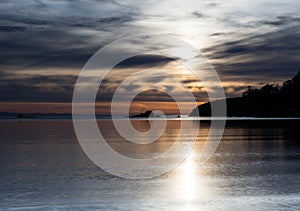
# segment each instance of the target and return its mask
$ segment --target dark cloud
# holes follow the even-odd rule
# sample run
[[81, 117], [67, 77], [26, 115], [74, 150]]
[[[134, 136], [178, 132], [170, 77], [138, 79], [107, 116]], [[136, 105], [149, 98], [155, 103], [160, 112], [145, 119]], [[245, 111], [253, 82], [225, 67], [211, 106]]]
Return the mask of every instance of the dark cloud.
[[168, 78], [170, 77], [167, 76], [154, 76], [150, 78], [146, 78], [142, 80], [146, 82], [149, 83], [158, 83], [163, 81]]
[[141, 87], [141, 85], [133, 84], [129, 84], [131, 85], [124, 86], [126, 92], [130, 92], [134, 91], [139, 88]]
[[200, 82], [196, 79], [188, 79], [181, 81], [186, 84], [197, 82]]
[[219, 3], [208, 3], [207, 6], [211, 7], [215, 7], [221, 4]]
[[[19, 34], [15, 34], [11, 36], [7, 36], [5, 40], [0, 38], [1, 53], [0, 51], [0, 68], [7, 71], [11, 69], [29, 69], [45, 68], [52, 67], [50, 68], [75, 67], [81, 67], [96, 50], [95, 46], [89, 46], [86, 40], [79, 39], [77, 36], [71, 36], [66, 32], [57, 30], [59, 31], [45, 31], [32, 33], [26, 32]], [[27, 37], [25, 39], [21, 37]], [[55, 36], [58, 39], [54, 39]]]
[[275, 19], [278, 19], [273, 21], [267, 20], [261, 21], [260, 24], [266, 25], [279, 26], [291, 24], [298, 23], [300, 23], [300, 18], [296, 18], [291, 16], [279, 16]]
[[3, 25], [5, 26], [0, 26], [0, 33], [3, 32], [12, 32], [21, 31], [25, 31], [26, 29], [26, 27], [20, 26], [11, 26], [5, 25], [7, 26]]
[[161, 65], [165, 65], [170, 62], [174, 61], [174, 59], [157, 55], [152, 55], [144, 54], [146, 55], [141, 55], [133, 57], [130, 58], [123, 61], [116, 66], [116, 68], [122, 68], [145, 67], [153, 67], [157, 66], [158, 67]]
[[272, 32], [259, 35], [250, 36], [242, 39], [224, 43], [217, 45], [205, 50], [205, 53], [209, 58], [214, 60], [214, 64], [217, 70], [224, 76], [247, 76], [253, 80], [268, 80], [271, 78], [288, 78], [295, 74], [299, 67], [300, 56], [295, 52], [299, 52], [300, 48], [300, 24], [299, 26], [287, 28], [283, 30], [279, 30]]
[[219, 36], [227, 34], [222, 32], [216, 32], [218, 33], [214, 33], [210, 35], [211, 37], [215, 36]]
[[62, 77], [58, 75], [56, 76], [36, 76], [20, 78], [16, 78], [9, 75], [2, 75], [0, 82], [0, 101], [41, 101], [64, 102], [68, 101], [71, 102], [73, 89], [76, 79], [74, 76]]
[[197, 18], [204, 18], [207, 16], [202, 13], [197, 11], [196, 11], [192, 13], [193, 16]]
[[118, 30], [121, 26], [132, 21], [137, 13], [127, 6], [107, 1], [82, 1], [78, 0], [74, 1], [21, 1], [17, 4], [12, 4], [5, 1], [0, 1], [0, 69], [8, 70], [12, 69], [41, 68], [81, 67], [93, 53], [112, 39], [111, 34]]
[[174, 102], [174, 99], [169, 95], [168, 94], [158, 90], [152, 89], [143, 92], [137, 95], [134, 100], [137, 101], [157, 101], [157, 99], [159, 99], [164, 102]]

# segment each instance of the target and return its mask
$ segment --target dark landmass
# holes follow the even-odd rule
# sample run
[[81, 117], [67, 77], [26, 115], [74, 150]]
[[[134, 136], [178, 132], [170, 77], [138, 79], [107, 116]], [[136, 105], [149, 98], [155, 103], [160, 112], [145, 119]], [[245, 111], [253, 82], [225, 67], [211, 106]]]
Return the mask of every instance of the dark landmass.
[[[243, 93], [242, 97], [233, 98], [229, 98], [225, 99], [227, 104], [227, 116], [230, 117], [300, 117], [300, 69], [298, 73], [292, 79], [284, 82], [280, 88], [278, 85], [272, 84], [267, 84], [259, 89], [253, 88], [249, 86], [247, 91]], [[216, 104], [221, 103], [222, 100], [219, 100], [211, 102], [205, 103], [197, 107], [191, 112], [189, 116], [211, 116], [211, 104]]]
[[16, 116], [19, 114], [12, 112], [0, 112], [0, 116]]
[[39, 116], [37, 115], [30, 115], [26, 114], [28, 115], [24, 114], [19, 114], [18, 113], [17, 118], [39, 118]]
[[129, 117], [131, 118], [145, 118], [150, 117], [150, 116], [152, 113], [152, 111], [146, 111], [146, 112], [138, 114], [139, 115], [133, 115]]
[[0, 118], [3, 117], [1, 118], [18, 119], [40, 119], [47, 118], [64, 117], [72, 117], [72, 114], [66, 113], [23, 113], [5, 112], [0, 112]]

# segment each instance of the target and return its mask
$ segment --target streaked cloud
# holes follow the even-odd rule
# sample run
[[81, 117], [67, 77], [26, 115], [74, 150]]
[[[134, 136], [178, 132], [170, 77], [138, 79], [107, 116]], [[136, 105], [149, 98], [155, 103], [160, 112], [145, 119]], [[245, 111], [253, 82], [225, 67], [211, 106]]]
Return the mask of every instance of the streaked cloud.
[[[183, 2], [174, 0], [166, 1], [151, 0], [144, 2], [131, 0], [119, 1], [97, 0], [65, 0], [61, 1], [39, 0], [20, 0], [16, 2], [5, 0], [0, 2], [0, 90], [1, 101], [51, 101], [70, 102], [72, 95], [72, 91], [77, 75], [87, 60], [100, 48], [106, 44], [125, 36], [140, 33], [168, 33], [182, 38], [195, 46], [204, 53], [216, 68], [222, 80], [228, 96], [238, 96], [247, 85], [258, 86], [265, 83], [272, 82], [278, 83], [291, 77], [299, 68], [300, 59], [298, 54], [300, 46], [300, 17], [299, 12], [300, 2], [292, 0], [283, 1], [275, 0], [258, 1], [235, 0], [226, 2], [213, 0], [202, 1], [190, 0]], [[115, 90], [124, 75], [130, 72], [130, 68], [139, 69], [155, 67], [162, 68], [171, 68], [173, 60], [152, 55], [153, 56], [140, 56], [124, 62], [117, 66], [119, 77], [107, 78], [103, 84], [104, 99], [110, 100], [111, 92]], [[179, 91], [168, 78], [154, 77], [139, 81], [127, 87], [127, 91], [140, 89], [148, 84], [157, 83], [161, 84], [164, 89], [171, 92]], [[205, 97], [205, 90], [198, 81], [187, 76], [181, 76], [186, 88], [190, 90], [201, 102]], [[123, 47], [118, 53], [130, 52], [130, 47]], [[147, 100], [150, 95], [146, 93], [140, 100]]]

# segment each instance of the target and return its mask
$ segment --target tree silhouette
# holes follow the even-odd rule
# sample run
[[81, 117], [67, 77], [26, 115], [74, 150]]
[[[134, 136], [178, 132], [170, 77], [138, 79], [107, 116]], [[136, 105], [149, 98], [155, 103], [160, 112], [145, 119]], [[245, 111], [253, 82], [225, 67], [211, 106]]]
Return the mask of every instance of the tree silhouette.
[[[277, 84], [267, 84], [259, 88], [253, 88], [249, 85], [246, 90], [241, 97], [233, 98], [226, 98], [227, 108], [227, 116], [235, 116], [242, 117], [240, 116], [255, 117], [300, 117], [300, 69], [297, 74], [291, 79], [284, 82], [280, 88]], [[190, 115], [192, 116], [196, 116], [200, 114], [200, 116], [211, 116], [211, 103], [217, 104], [219, 101], [213, 101], [201, 105], [194, 109]]]
[[[300, 69], [297, 74], [290, 80], [288, 80], [284, 82], [282, 87], [280, 91], [281, 95], [281, 96], [285, 98], [285, 100], [290, 100], [292, 99], [299, 100], [300, 92]], [[299, 99], [296, 99], [297, 98]]]
[[296, 100], [300, 95], [300, 69], [298, 72], [292, 79], [285, 81], [281, 87], [275, 84], [267, 84], [260, 88], [261, 89], [253, 88], [250, 86], [247, 87], [247, 91], [243, 93], [243, 98], [248, 99], [265, 100], [263, 101], [268, 100], [276, 98], [277, 100], [282, 97], [282, 100]]

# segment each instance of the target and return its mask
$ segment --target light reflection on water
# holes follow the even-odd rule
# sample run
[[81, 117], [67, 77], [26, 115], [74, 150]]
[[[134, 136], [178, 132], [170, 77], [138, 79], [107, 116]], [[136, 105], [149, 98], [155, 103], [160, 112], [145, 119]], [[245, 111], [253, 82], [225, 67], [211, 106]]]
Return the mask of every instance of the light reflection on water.
[[[96, 167], [84, 154], [76, 140], [71, 121], [0, 121], [0, 210], [14, 207], [44, 209], [67, 209], [134, 210], [226, 210], [233, 210], [296, 209], [300, 203], [300, 161], [300, 126], [299, 122], [228, 122], [223, 138], [217, 150], [211, 159], [204, 166], [199, 166], [198, 158], [206, 138], [209, 126], [207, 123], [202, 123], [195, 148], [185, 161], [173, 171], [163, 176], [148, 180], [125, 180], [112, 176]], [[124, 142], [112, 128], [111, 121], [104, 121], [98, 124], [113, 148], [127, 155], [142, 157], [146, 157], [154, 153], [160, 153], [169, 148], [176, 138], [180, 121], [170, 121], [164, 136], [152, 146], [137, 146]], [[192, 130], [197, 127], [198, 121], [189, 121], [190, 129], [185, 131], [187, 143]], [[146, 130], [149, 125], [144, 121], [134, 121], [134, 126], [141, 130]]]
[[179, 198], [183, 197], [183, 198], [187, 203], [188, 204], [193, 201], [198, 199], [199, 198], [204, 198], [209, 192], [209, 188], [205, 187], [205, 183], [203, 183], [203, 177], [201, 177], [201, 174], [197, 174], [197, 171], [199, 167], [199, 163], [196, 162], [193, 158], [193, 154], [190, 154], [182, 164], [183, 165], [180, 165], [176, 171], [176, 175], [175, 180], [177, 181], [177, 185], [175, 187], [176, 193], [178, 194]]

